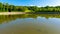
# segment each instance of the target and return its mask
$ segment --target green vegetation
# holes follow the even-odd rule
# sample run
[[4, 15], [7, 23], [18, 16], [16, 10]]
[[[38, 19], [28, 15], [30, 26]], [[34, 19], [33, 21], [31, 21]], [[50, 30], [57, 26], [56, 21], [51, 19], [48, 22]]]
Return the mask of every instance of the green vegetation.
[[43, 7], [31, 6], [18, 6], [10, 5], [7, 3], [4, 4], [0, 3], [0, 12], [8, 12], [10, 10], [12, 12], [60, 12], [60, 6], [54, 6], [56, 7], [50, 6]]

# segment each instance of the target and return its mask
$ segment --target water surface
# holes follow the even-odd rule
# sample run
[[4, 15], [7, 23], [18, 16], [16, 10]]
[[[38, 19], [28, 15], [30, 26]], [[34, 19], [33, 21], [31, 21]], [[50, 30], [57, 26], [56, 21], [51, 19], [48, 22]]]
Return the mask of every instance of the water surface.
[[50, 14], [22, 14], [24, 15], [20, 14], [22, 15], [0, 15], [0, 34], [60, 34], [60, 15], [58, 14], [52, 14], [54, 15]]

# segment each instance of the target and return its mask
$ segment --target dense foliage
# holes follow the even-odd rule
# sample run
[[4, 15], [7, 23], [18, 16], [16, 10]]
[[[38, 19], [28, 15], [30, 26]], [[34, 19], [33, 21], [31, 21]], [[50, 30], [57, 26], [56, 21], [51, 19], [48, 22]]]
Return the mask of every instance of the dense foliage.
[[52, 7], [49, 6], [43, 7], [31, 6], [18, 6], [10, 5], [7, 3], [4, 4], [0, 3], [0, 12], [8, 12], [10, 10], [12, 12], [59, 12], [60, 10], [60, 6], [54, 6], [56, 7], [50, 6]]

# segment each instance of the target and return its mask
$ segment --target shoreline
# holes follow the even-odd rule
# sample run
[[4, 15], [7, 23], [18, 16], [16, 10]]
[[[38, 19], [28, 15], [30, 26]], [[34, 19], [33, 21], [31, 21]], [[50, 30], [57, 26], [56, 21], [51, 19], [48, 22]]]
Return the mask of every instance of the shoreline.
[[60, 12], [27, 12], [27, 14], [60, 14]]
[[60, 14], [60, 12], [0, 12], [0, 15], [13, 15], [24, 14]]
[[0, 12], [0, 15], [11, 15], [22, 14], [27, 14], [24, 12]]

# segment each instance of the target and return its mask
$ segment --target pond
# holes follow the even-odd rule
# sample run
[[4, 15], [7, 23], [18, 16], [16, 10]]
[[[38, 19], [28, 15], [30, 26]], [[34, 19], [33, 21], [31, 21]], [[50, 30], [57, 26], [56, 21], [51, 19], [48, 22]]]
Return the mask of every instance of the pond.
[[23, 14], [19, 15], [0, 15], [0, 34], [60, 34], [60, 15], [58, 14]]

